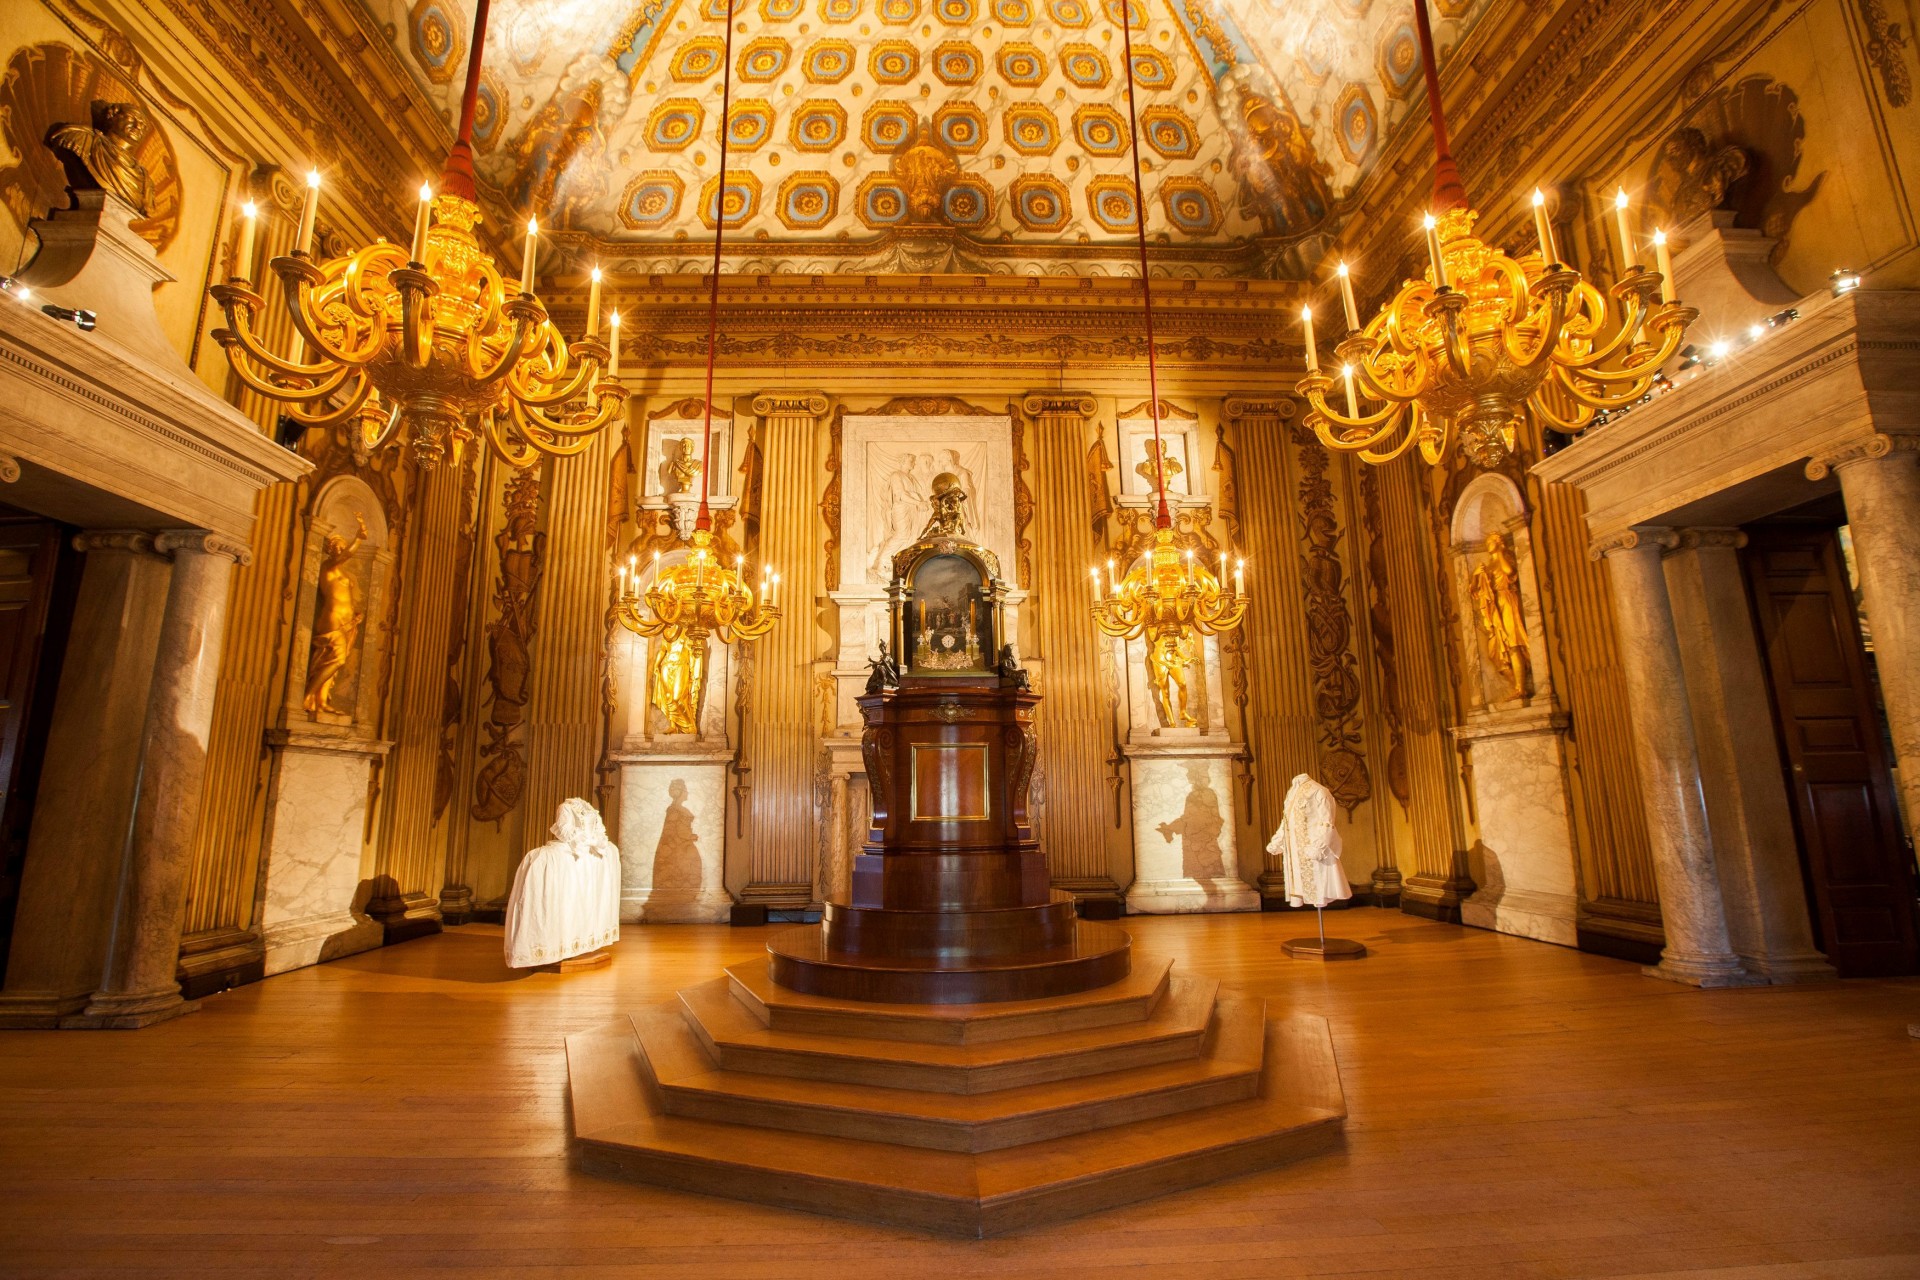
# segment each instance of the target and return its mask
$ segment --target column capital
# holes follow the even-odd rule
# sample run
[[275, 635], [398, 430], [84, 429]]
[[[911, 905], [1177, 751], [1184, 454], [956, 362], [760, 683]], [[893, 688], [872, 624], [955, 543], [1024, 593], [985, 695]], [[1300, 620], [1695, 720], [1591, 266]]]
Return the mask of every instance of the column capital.
[[1662, 526], [1640, 525], [1595, 538], [1590, 542], [1588, 553], [1591, 560], [1598, 561], [1619, 552], [1633, 550], [1656, 549], [1663, 553], [1680, 546], [1680, 536], [1675, 530]]
[[1876, 432], [1860, 440], [1852, 441], [1811, 458], [1804, 469], [1807, 479], [1815, 481], [1824, 480], [1831, 472], [1857, 462], [1881, 460], [1897, 452], [1920, 452], [1920, 435], [1904, 433], [1894, 434]]
[[144, 555], [156, 554], [155, 536], [151, 531], [131, 529], [83, 530], [72, 539], [74, 550], [84, 553], [99, 551], [118, 551]]
[[752, 412], [758, 416], [811, 416], [817, 418], [827, 412], [829, 402], [826, 394], [816, 391], [764, 391], [756, 394], [752, 402]]
[[243, 566], [251, 563], [251, 550], [244, 541], [203, 529], [175, 529], [161, 532], [153, 536], [153, 548], [157, 554], [176, 556], [181, 551], [222, 557]]
[[1677, 547], [1690, 550], [1708, 548], [1737, 550], [1747, 545], [1749, 538], [1743, 530], [1735, 527], [1707, 527], [1703, 528], [1688, 528], [1677, 530]]
[[1097, 410], [1097, 402], [1089, 393], [1075, 391], [1038, 391], [1028, 393], [1021, 402], [1022, 411], [1029, 416], [1053, 415], [1076, 416], [1084, 419], [1092, 417]]
[[22, 473], [18, 460], [10, 454], [0, 453], [0, 483], [13, 483], [18, 481]]
[[1264, 417], [1273, 417], [1287, 422], [1298, 414], [1299, 403], [1293, 396], [1283, 394], [1230, 396], [1225, 399], [1222, 406], [1223, 417], [1235, 420]]

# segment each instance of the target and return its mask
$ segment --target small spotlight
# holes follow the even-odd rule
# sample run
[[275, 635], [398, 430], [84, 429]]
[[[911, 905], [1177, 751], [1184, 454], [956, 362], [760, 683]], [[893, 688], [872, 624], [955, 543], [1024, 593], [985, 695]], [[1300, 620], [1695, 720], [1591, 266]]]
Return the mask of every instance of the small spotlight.
[[1755, 323], [1749, 328], [1749, 338], [1753, 341], [1758, 341], [1766, 333], [1766, 328], [1763, 324]]
[[1862, 280], [1861, 274], [1849, 268], [1841, 268], [1830, 274], [1830, 287], [1836, 297], [1855, 291], [1860, 287]]
[[1712, 343], [1709, 349], [1710, 358], [1717, 360], [1725, 357], [1730, 349], [1729, 344], [1723, 340], [1719, 340]]

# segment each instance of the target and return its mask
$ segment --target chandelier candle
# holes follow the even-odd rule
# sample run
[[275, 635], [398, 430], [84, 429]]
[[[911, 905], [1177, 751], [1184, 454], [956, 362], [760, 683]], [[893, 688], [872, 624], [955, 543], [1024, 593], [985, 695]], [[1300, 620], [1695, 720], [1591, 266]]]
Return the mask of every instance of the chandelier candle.
[[610, 352], [609, 377], [618, 378], [620, 371], [620, 330], [621, 320], [619, 311], [615, 309], [610, 316]]
[[237, 280], [250, 282], [253, 278], [253, 264], [256, 229], [257, 206], [251, 199], [242, 204], [240, 225], [231, 274]]
[[1307, 366], [1309, 373], [1319, 373], [1311, 306], [1302, 306], [1301, 319], [1303, 327]]
[[317, 212], [317, 204], [321, 179], [318, 169], [310, 169], [306, 177], [306, 192], [299, 221], [295, 252], [301, 255], [310, 255]]
[[417, 265], [424, 264], [427, 240], [430, 226], [433, 192], [430, 185], [423, 183], [419, 190], [419, 204], [410, 253], [410, 263]]
[[1656, 254], [1657, 269], [1660, 276], [1663, 301], [1672, 301], [1675, 296], [1670, 248], [1665, 231], [1661, 229], [1655, 231], [1653, 238]]
[[1622, 255], [1621, 264], [1623, 272], [1633, 267], [1638, 262], [1628, 215], [1629, 197], [1622, 187], [1617, 190], [1614, 202], [1614, 210]]
[[1435, 289], [1445, 289], [1450, 287], [1440, 240], [1437, 220], [1431, 212], [1424, 216], [1424, 228], [1433, 272]]
[[1350, 273], [1347, 264], [1342, 259], [1336, 269], [1347, 325], [1348, 332], [1357, 330], [1361, 327], [1354, 295]]
[[602, 271], [596, 266], [591, 272], [585, 332], [590, 336], [596, 336], [600, 328], [599, 320], [600, 316]]
[[1545, 196], [1537, 187], [1532, 195], [1532, 209], [1540, 255], [1544, 264], [1553, 264], [1558, 262], [1557, 249], [1555, 245], [1550, 220], [1547, 213]]
[[520, 287], [520, 292], [528, 297], [533, 294], [538, 250], [538, 228], [537, 219], [530, 217], [527, 222]]

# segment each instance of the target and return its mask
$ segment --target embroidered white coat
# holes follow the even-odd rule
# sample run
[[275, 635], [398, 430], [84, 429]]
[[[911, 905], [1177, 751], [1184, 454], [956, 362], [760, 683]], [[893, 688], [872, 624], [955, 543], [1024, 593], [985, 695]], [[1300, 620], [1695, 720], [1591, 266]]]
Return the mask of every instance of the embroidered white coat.
[[575, 798], [562, 803], [550, 832], [556, 839], [529, 852], [518, 866], [506, 913], [505, 946], [507, 966], [515, 968], [536, 967], [599, 949], [617, 940], [619, 934], [620, 860], [618, 848], [608, 840], [601, 817], [589, 802]]
[[1295, 907], [1306, 905], [1318, 907], [1352, 896], [1341, 860], [1342, 845], [1334, 820], [1335, 802], [1329, 790], [1306, 774], [1295, 775], [1284, 803], [1283, 820], [1266, 849], [1281, 862], [1288, 904]]

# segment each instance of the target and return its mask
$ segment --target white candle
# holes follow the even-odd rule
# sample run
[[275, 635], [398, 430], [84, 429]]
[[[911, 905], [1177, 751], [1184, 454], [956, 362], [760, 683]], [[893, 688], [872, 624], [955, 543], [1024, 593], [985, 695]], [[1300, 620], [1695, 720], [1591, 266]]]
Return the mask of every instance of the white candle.
[[773, 573], [770, 578], [769, 601], [770, 607], [777, 608], [777, 600], [780, 577], [779, 573]]
[[1437, 219], [1429, 212], [1423, 220], [1436, 289], [1449, 287], [1441, 245], [1437, 231]]
[[1347, 414], [1350, 419], [1359, 417], [1353, 374], [1353, 367], [1349, 365], [1342, 365], [1342, 372], [1345, 388]]
[[1360, 329], [1360, 324], [1349, 269], [1345, 262], [1341, 260], [1336, 269], [1349, 331]]
[[1622, 266], [1623, 270], [1637, 264], [1628, 215], [1629, 199], [1623, 188], [1617, 190], [1614, 207], [1622, 257]]
[[432, 188], [424, 182], [419, 189], [419, 206], [410, 253], [410, 262], [424, 265], [426, 246], [431, 217]]
[[617, 309], [612, 312], [610, 319], [610, 345], [611, 355], [609, 369], [609, 376], [618, 378], [620, 370], [620, 314]]
[[256, 229], [257, 205], [249, 199], [241, 208], [242, 218], [231, 273], [234, 278], [250, 282], [253, 277], [253, 263]]
[[1557, 263], [1557, 249], [1554, 242], [1550, 220], [1547, 213], [1545, 195], [1537, 188], [1532, 195], [1533, 216], [1542, 262], [1548, 264]]
[[523, 268], [521, 282], [521, 293], [530, 296], [534, 290], [534, 277], [538, 247], [538, 227], [536, 219], [529, 217], [523, 254]]
[[1243, 576], [1244, 570], [1244, 558], [1236, 562], [1234, 573], [1234, 592], [1236, 596], [1244, 594]]
[[1665, 230], [1656, 230], [1653, 237], [1653, 243], [1655, 247], [1658, 272], [1661, 278], [1663, 300], [1671, 302], [1676, 296], [1673, 285], [1671, 254]]
[[602, 275], [600, 268], [596, 267], [591, 270], [589, 295], [585, 333], [589, 338], [597, 336], [599, 329], [600, 302]]
[[297, 245], [296, 251], [303, 255], [310, 253], [317, 211], [317, 202], [321, 179], [317, 169], [310, 169], [306, 177], [307, 188], [298, 226]]
[[1098, 566], [1090, 568], [1094, 598], [1096, 603], [1102, 602], [1103, 596], [1101, 576]]
[[1227, 570], [1227, 552], [1223, 549], [1219, 552], [1220, 568], [1218, 577], [1218, 581], [1223, 584], [1226, 578]]
[[1319, 373], [1319, 367], [1316, 350], [1311, 306], [1303, 306], [1301, 316], [1304, 332], [1308, 373]]

